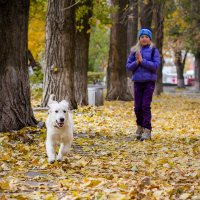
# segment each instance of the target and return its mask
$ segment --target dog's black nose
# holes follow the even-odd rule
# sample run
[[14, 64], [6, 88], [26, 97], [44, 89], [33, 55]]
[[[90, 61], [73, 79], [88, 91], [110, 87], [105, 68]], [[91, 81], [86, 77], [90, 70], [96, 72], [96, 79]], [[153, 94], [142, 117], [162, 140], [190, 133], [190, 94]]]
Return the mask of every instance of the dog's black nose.
[[60, 118], [60, 122], [64, 122], [64, 118]]

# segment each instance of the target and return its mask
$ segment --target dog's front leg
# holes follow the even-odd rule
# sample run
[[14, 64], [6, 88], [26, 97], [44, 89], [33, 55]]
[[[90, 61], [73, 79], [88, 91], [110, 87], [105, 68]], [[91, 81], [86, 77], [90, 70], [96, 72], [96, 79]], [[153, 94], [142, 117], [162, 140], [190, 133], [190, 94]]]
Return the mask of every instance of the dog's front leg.
[[62, 161], [63, 157], [64, 144], [62, 143], [61, 143], [58, 154], [56, 159], [59, 161]]
[[68, 144], [61, 143], [59, 151], [57, 158], [58, 161], [62, 161], [63, 159], [63, 155], [64, 155], [69, 152], [71, 145], [71, 144], [72, 143]]
[[56, 157], [55, 149], [55, 145], [51, 139], [47, 139], [46, 144], [46, 149], [48, 158], [48, 162], [51, 163], [53, 163], [55, 161]]

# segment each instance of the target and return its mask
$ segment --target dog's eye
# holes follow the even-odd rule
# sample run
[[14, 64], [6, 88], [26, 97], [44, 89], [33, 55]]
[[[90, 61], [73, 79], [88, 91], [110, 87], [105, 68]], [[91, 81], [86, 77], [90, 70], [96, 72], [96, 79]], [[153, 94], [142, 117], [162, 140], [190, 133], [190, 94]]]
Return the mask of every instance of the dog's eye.
[[64, 113], [66, 113], [66, 110], [63, 110]]
[[58, 110], [56, 110], [55, 113], [58, 113]]

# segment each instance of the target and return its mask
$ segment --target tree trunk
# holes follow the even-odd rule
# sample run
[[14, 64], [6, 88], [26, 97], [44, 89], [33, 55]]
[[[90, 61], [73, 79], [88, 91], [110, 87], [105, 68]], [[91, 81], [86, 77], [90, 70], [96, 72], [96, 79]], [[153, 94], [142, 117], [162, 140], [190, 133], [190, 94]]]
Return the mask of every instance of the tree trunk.
[[[131, 49], [137, 42], [138, 36], [138, 0], [129, 0], [129, 10], [128, 19], [127, 36], [127, 57], [129, 56]], [[133, 81], [131, 80], [132, 74], [132, 72], [128, 71], [127, 72], [128, 79], [127, 80], [128, 90], [132, 96], [134, 96], [134, 92]]]
[[128, 20], [127, 37], [127, 57], [130, 53], [131, 47], [137, 43], [138, 26], [138, 0], [129, 0], [129, 11]]
[[13, 130], [18, 130], [26, 126], [35, 125], [36, 123], [31, 106], [30, 95], [30, 91], [28, 71], [28, 62], [27, 58], [28, 44], [28, 27], [29, 5], [30, 4], [29, 0], [7, 1], [1, 1], [0, 2], [0, 95], [0, 132], [3, 132]]
[[87, 6], [88, 12], [81, 18], [82, 22], [76, 22], [84, 27], [81, 31], [77, 30], [76, 34], [76, 38], [75, 63], [75, 79], [74, 83], [75, 87], [75, 94], [76, 100], [78, 104], [83, 106], [88, 104], [87, 82], [87, 80], [88, 62], [89, 50], [89, 43], [90, 37], [89, 28], [90, 30], [89, 19], [91, 18], [92, 14], [92, 10], [93, 4], [91, 0], [87, 0], [82, 6]]
[[174, 58], [175, 56], [174, 60], [175, 60], [174, 62], [176, 66], [177, 74], [177, 87], [180, 88], [185, 88], [184, 77], [183, 75], [184, 71], [184, 67], [187, 54], [187, 51], [186, 53], [183, 60], [182, 59], [182, 53], [180, 48], [174, 48]]
[[117, 12], [112, 15], [113, 24], [111, 30], [110, 44], [109, 57], [109, 61], [107, 71], [107, 94], [106, 99], [109, 100], [123, 100], [125, 101], [132, 100], [132, 95], [128, 92], [127, 81], [127, 77], [126, 70], [125, 66], [127, 58], [127, 24], [126, 26], [123, 20], [123, 13], [128, 1], [126, 0], [120, 1], [122, 0], [113, 0], [111, 1], [114, 6], [118, 6], [118, 8]]
[[75, 52], [75, 13], [74, 6], [69, 7], [74, 4], [74, 0], [58, 0], [60, 1], [53, 0], [49, 0], [47, 7], [46, 35], [46, 47], [45, 51], [46, 59], [46, 66], [44, 72], [44, 86], [42, 107], [47, 105], [50, 94], [54, 94], [56, 100], [60, 101], [64, 99], [68, 100], [71, 109], [76, 109], [77, 105], [75, 100], [74, 81]]
[[159, 68], [158, 69], [157, 73], [158, 77], [156, 83], [155, 93], [156, 95], [160, 95], [163, 91], [162, 77], [163, 61], [163, 55], [162, 51], [163, 45], [163, 38], [164, 20], [164, 11], [165, 1], [163, 0], [164, 1], [155, 3], [154, 7], [155, 13], [155, 31], [156, 29], [155, 38], [155, 43], [157, 48], [158, 48], [160, 55], [161, 59], [161, 63]]
[[195, 56], [195, 90], [196, 92], [200, 92], [200, 51], [196, 53]]
[[191, 11], [190, 9], [189, 13], [190, 11], [190, 18], [192, 30], [193, 31], [191, 34], [192, 38], [191, 39], [193, 42], [192, 50], [194, 54], [195, 58], [195, 90], [196, 92], [200, 92], [200, 40], [198, 39], [199, 35], [200, 20], [199, 16], [200, 10], [200, 6], [199, 1], [194, 0], [190, 0]]
[[141, 27], [146, 28], [151, 28], [152, 21], [153, 11], [153, 4], [152, 0], [141, 0], [140, 5], [140, 17]]

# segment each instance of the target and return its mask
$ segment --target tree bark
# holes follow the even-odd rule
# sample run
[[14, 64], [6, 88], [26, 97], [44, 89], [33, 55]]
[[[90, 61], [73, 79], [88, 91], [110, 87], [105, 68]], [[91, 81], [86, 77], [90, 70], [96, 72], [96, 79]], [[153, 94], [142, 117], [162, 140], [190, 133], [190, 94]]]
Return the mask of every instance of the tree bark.
[[131, 47], [137, 43], [138, 26], [138, 0], [129, 0], [129, 9], [128, 20], [127, 37], [127, 57], [130, 53]]
[[77, 105], [75, 100], [74, 81], [75, 52], [75, 8], [73, 5], [75, 0], [58, 0], [60, 1], [53, 0], [49, 0], [47, 7], [46, 35], [46, 47], [45, 51], [46, 59], [46, 66], [44, 72], [44, 86], [42, 106], [46, 106], [47, 105], [50, 94], [54, 94], [56, 100], [60, 101], [66, 99], [69, 103], [71, 109], [76, 109]]
[[200, 24], [199, 11], [200, 13], [200, 5], [198, 1], [194, 0], [190, 0], [190, 5], [191, 7], [189, 11], [190, 21], [192, 22], [191, 25], [192, 31], [190, 35], [193, 37], [189, 39], [193, 41], [192, 51], [195, 57], [195, 90], [196, 92], [200, 92], [200, 40], [196, 38], [200, 37], [199, 36]]
[[107, 91], [106, 100], [123, 100], [125, 101], [132, 100], [132, 96], [128, 90], [127, 83], [127, 77], [126, 70], [125, 66], [127, 58], [127, 25], [123, 20], [123, 13], [125, 8], [129, 1], [125, 0], [121, 1], [122, 0], [113, 0], [111, 1], [114, 6], [118, 6], [118, 9], [116, 13], [112, 14], [113, 25], [112, 26], [111, 31], [110, 44], [109, 57], [109, 61], [107, 71]]
[[196, 92], [200, 92], [200, 51], [196, 53], [195, 56], [195, 90]]
[[31, 106], [30, 95], [30, 91], [28, 71], [28, 62], [27, 58], [28, 44], [28, 27], [29, 5], [30, 4], [29, 0], [21, 0], [17, 1], [0, 1], [0, 68], [0, 132], [14, 130], [18, 130], [26, 126], [35, 125], [36, 123]]
[[[138, 0], [129, 0], [129, 10], [128, 19], [127, 36], [127, 57], [129, 56], [131, 49], [137, 42], [138, 36]], [[127, 80], [128, 90], [133, 97], [134, 95], [134, 89], [133, 84], [134, 84], [132, 80], [131, 81], [132, 73], [133, 72], [127, 71], [127, 76], [128, 76]]]
[[185, 62], [187, 54], [187, 51], [185, 54], [184, 59], [182, 59], [182, 54], [181, 49], [177, 48], [174, 48], [174, 62], [176, 66], [177, 74], [177, 87], [180, 88], [185, 88], [184, 77], [183, 75], [184, 71]]
[[163, 61], [163, 55], [162, 51], [163, 45], [163, 40], [164, 18], [164, 11], [165, 1], [163, 0], [164, 1], [155, 3], [154, 7], [155, 11], [155, 31], [156, 29], [155, 36], [155, 42], [156, 46], [158, 49], [160, 54], [161, 62], [160, 67], [158, 69], [157, 73], [158, 77], [156, 82], [155, 95], [160, 95], [163, 91], [162, 77]]
[[141, 27], [144, 28], [151, 28], [153, 13], [153, 4], [152, 0], [141, 0], [140, 3], [140, 17]]
[[[78, 104], [79, 105], [87, 105], [88, 103], [87, 81], [88, 62], [89, 50], [89, 45], [90, 35], [89, 28], [90, 30], [89, 19], [91, 18], [92, 14], [93, 3], [92, 0], [88, 0], [83, 4], [78, 4], [81, 6], [87, 6], [88, 12], [83, 16], [82, 21], [80, 25], [84, 26], [84, 27], [81, 31], [77, 30], [76, 33], [76, 37], [75, 64], [75, 78], [74, 82], [75, 88], [75, 97]], [[76, 22], [79, 23], [81, 22]]]

